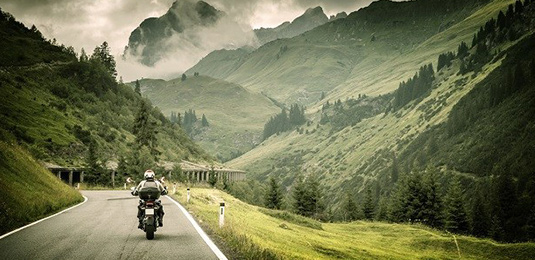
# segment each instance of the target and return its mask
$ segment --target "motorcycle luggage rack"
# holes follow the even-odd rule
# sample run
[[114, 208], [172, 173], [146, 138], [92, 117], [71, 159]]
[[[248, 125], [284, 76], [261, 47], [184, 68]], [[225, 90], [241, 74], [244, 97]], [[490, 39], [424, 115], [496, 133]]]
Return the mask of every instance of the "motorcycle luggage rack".
[[147, 187], [142, 189], [139, 191], [139, 198], [144, 200], [151, 199], [158, 199], [160, 196], [160, 192], [157, 188], [151, 187]]

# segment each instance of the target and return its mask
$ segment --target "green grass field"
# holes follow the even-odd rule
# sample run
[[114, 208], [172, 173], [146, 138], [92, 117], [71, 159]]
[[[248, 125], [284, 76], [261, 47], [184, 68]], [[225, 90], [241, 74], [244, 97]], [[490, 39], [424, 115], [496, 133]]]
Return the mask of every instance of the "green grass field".
[[[218, 237], [223, 238], [230, 248], [247, 258], [261, 259], [266, 258], [295, 259], [531, 259], [535, 253], [535, 243], [501, 244], [490, 240], [458, 235], [454, 236], [445, 232], [434, 230], [424, 226], [360, 221], [348, 223], [323, 223], [282, 211], [268, 210], [247, 204], [219, 190], [203, 188], [191, 188], [191, 203], [186, 205], [186, 194], [184, 190], [174, 195], [197, 219], [201, 224], [210, 228]], [[226, 202], [225, 225], [221, 230], [218, 224], [219, 202]], [[460, 247], [458, 252], [455, 239]]]

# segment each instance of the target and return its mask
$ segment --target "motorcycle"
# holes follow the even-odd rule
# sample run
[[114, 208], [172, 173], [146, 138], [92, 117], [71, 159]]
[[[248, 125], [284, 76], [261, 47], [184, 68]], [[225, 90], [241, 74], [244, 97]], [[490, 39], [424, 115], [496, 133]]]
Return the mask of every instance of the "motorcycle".
[[[154, 237], [154, 234], [157, 230], [158, 222], [160, 221], [157, 213], [161, 205], [159, 205], [158, 199], [162, 193], [156, 188], [150, 187], [146, 187], [137, 192], [139, 196], [143, 221], [142, 222], [142, 229], [146, 234], [146, 238], [151, 241]], [[132, 193], [134, 196], [134, 188], [132, 188]]]

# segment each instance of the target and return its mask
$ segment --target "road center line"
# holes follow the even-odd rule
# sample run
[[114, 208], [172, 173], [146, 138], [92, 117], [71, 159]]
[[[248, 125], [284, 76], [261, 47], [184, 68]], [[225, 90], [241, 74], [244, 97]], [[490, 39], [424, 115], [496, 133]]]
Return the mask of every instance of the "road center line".
[[84, 199], [84, 201], [78, 204], [64, 210], [52, 215], [36, 221], [19, 228], [0, 236], [0, 239], [2, 239], [10, 235], [27, 228], [46, 220], [56, 216], [70, 210], [75, 208], [85, 203], [88, 199], [86, 196], [82, 195]]
[[174, 203], [182, 212], [190, 222], [201, 237], [210, 248], [216, 255], [220, 260], [227, 260], [226, 256], [219, 249], [207, 235], [184, 207], [176, 201], [167, 195], [165, 196]]

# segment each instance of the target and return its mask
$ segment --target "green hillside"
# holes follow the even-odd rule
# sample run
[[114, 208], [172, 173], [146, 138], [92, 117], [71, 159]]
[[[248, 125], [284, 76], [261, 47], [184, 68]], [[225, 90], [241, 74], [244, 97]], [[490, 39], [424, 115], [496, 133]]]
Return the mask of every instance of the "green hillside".
[[201, 75], [208, 75], [211, 77], [219, 79], [224, 79], [236, 70], [243, 62], [248, 54], [255, 50], [252, 48], [239, 48], [235, 50], [225, 50], [225, 49], [213, 51], [206, 56], [195, 65], [184, 73], [188, 75], [193, 75], [197, 72]]
[[[2, 60], [0, 74], [1, 94], [0, 111], [1, 129], [15, 136], [17, 142], [37, 159], [65, 166], [87, 166], [90, 143], [94, 146], [96, 162], [102, 166], [109, 161], [118, 161], [122, 157], [131, 157], [136, 138], [134, 126], [135, 119], [139, 116], [140, 104], [144, 102], [149, 104], [146, 119], [153, 125], [156, 141], [152, 143], [159, 160], [172, 161], [184, 159], [209, 161], [213, 159], [191, 141], [180, 128], [172, 124], [156, 109], [151, 107], [149, 101], [143, 99], [128, 86], [117, 82], [104, 62], [95, 55], [77, 58], [71, 48], [55, 45], [45, 40], [37, 30], [29, 30], [7, 13], [1, 13], [0, 28], [0, 45], [14, 47], [1, 49], [9, 52]], [[132, 159], [129, 164], [134, 164]]]
[[508, 5], [515, 2], [515, 0], [499, 1], [486, 1], [489, 3], [477, 7], [467, 17], [459, 16], [446, 24], [451, 25], [446, 29], [430, 37], [426, 40], [418, 44], [414, 45], [414, 48], [401, 52], [382, 63], [375, 66], [356, 66], [346, 80], [334, 89], [331, 93], [330, 99], [334, 100], [347, 97], [356, 96], [360, 94], [376, 95], [383, 94], [393, 91], [398, 86], [399, 82], [412, 76], [419, 67], [425, 64], [432, 63], [436, 65], [438, 55], [445, 52], [455, 50], [460, 42], [463, 41], [470, 43], [475, 32], [489, 20], [496, 17], [500, 10], [506, 10]]
[[[186, 193], [181, 193], [174, 196], [181, 202], [195, 215], [198, 221], [212, 230], [214, 235], [224, 239], [236, 258], [242, 259], [460, 259], [531, 259], [535, 251], [535, 243], [510, 244], [501, 244], [490, 240], [458, 235], [454, 237], [450, 234], [431, 229], [421, 225], [391, 224], [383, 222], [374, 222], [360, 221], [345, 223], [323, 223], [283, 211], [269, 210], [247, 204], [221, 191], [210, 189], [192, 188], [191, 203], [186, 204]], [[217, 211], [219, 203], [225, 201], [225, 227], [219, 228]]]
[[145, 79], [139, 81], [142, 89], [142, 93], [161, 109], [164, 115], [169, 116], [172, 112], [181, 114], [183, 119], [185, 111], [194, 110], [199, 120], [204, 113], [209, 123], [209, 127], [203, 127], [199, 126], [190, 134], [199, 145], [222, 161], [226, 161], [249, 150], [262, 141], [262, 126], [265, 121], [281, 110], [272, 101], [260, 94], [252, 93], [238, 85], [204, 76], [189, 76], [186, 80], [176, 79], [168, 81]]
[[[73, 188], [69, 187], [35, 161], [35, 159], [20, 147], [14, 144], [15, 140], [11, 138], [8, 142], [0, 141], [0, 196], [3, 200], [0, 204], [0, 220], [2, 224], [0, 228], [0, 235], [4, 233], [51, 214], [73, 204], [83, 201], [82, 196], [76, 191]], [[6, 139], [6, 134], [2, 130], [3, 139]]]
[[[342, 84], [344, 88], [354, 89], [350, 96], [362, 93], [354, 83], [346, 84], [347, 80], [362, 74], [360, 72], [376, 70], [377, 66], [389, 64], [392, 59], [414, 50], [423, 42], [466, 18], [488, 1], [466, 1], [448, 2], [431, 0], [433, 1], [415, 1], [401, 2], [379, 1], [351, 14], [346, 18], [333, 21], [318, 27], [294, 38], [277, 40], [264, 45], [247, 56], [238, 69], [225, 78], [228, 81], [235, 82], [257, 92], [261, 91], [287, 104], [298, 102], [304, 104], [316, 103], [322, 92], [328, 92]], [[212, 70], [199, 65], [197, 69], [208, 73]], [[418, 64], [404, 69], [411, 71], [418, 69]], [[389, 91], [393, 90], [394, 86], [390, 85]], [[203, 63], [207, 68], [211, 64]], [[207, 75], [216, 77], [220, 75]]]
[[[284, 168], [286, 164], [278, 165], [272, 162], [291, 160], [307, 163], [303, 165], [298, 164], [292, 169], [285, 169], [280, 172], [298, 172], [303, 170], [320, 173], [331, 182], [343, 183], [356, 173], [350, 169], [359, 169], [368, 159], [372, 160], [378, 153], [383, 152], [390, 158], [392, 153], [386, 151], [394, 149], [403, 139], [412, 140], [414, 136], [426, 130], [428, 126], [433, 126], [446, 120], [451, 107], [477, 83], [483, 79], [486, 74], [460, 81], [455, 71], [461, 65], [457, 64], [448, 71], [444, 71], [438, 84], [444, 88], [450, 87], [462, 83], [465, 87], [459, 88], [454, 91], [435, 90], [425, 100], [421, 100], [421, 105], [428, 101], [443, 100], [447, 97], [447, 102], [440, 103], [441, 109], [430, 118], [423, 122], [419, 118], [423, 112], [415, 107], [401, 115], [386, 114], [382, 113], [351, 126], [333, 129], [332, 124], [320, 124], [321, 114], [317, 107], [309, 110], [311, 122], [306, 129], [309, 134], [301, 135], [295, 132], [289, 133], [283, 136], [270, 139], [251, 152], [231, 162], [236, 167], [245, 167], [264, 178], [272, 172], [272, 168]], [[387, 67], [381, 66], [375, 81], [373, 86], [378, 89], [384, 86], [376, 81], [386, 78], [397, 85], [390, 86], [392, 91], [401, 81], [413, 76], [417, 68], [416, 63], [413, 70], [404, 78], [390, 78], [391, 72], [397, 70], [400, 66]], [[338, 95], [344, 100], [349, 98], [357, 100], [358, 92], [349, 93], [341, 91], [337, 88], [321, 103], [336, 101], [330, 98]], [[484, 8], [484, 12], [494, 14], [507, 7], [500, 1], [494, 1]], [[483, 24], [493, 16], [488, 15], [478, 19], [476, 23]], [[442, 39], [451, 32], [447, 30], [434, 36], [438, 39]], [[375, 174], [360, 173], [356, 174], [365, 180]], [[498, 64], [488, 65], [487, 71], [493, 70]], [[413, 58], [419, 48], [407, 54]], [[447, 43], [451, 50], [455, 49], [451, 43]], [[474, 16], [479, 17], [480, 10], [475, 12]], [[463, 38], [470, 38], [476, 31], [475, 28], [471, 35]], [[438, 54], [430, 61], [436, 62]], [[289, 186], [293, 179], [286, 182]], [[422, 63], [430, 58], [423, 58]]]
[[[297, 175], [316, 176], [321, 184], [326, 204], [335, 219], [343, 219], [345, 198], [349, 192], [361, 204], [367, 189], [371, 189], [376, 210], [387, 212], [386, 204], [403, 183], [397, 182], [419, 172], [437, 171], [441, 196], [446, 193], [452, 178], [460, 178], [466, 208], [482, 204], [487, 213], [486, 234], [507, 241], [521, 241], [532, 235], [533, 203], [533, 163], [531, 159], [533, 144], [533, 72], [535, 65], [533, 50], [533, 28], [529, 26], [535, 16], [535, 8], [528, 3], [523, 13], [510, 15], [508, 26], [478, 32], [480, 38], [464, 57], [453, 59], [452, 64], [435, 73], [430, 89], [401, 108], [395, 108], [396, 92], [386, 95], [344, 98], [340, 101], [330, 100], [331, 105], [309, 111], [309, 124], [300, 131], [289, 132], [270, 138], [248, 153], [230, 162], [230, 166], [247, 170], [250, 177], [263, 183], [271, 176], [279, 178], [283, 186], [290, 190]], [[508, 9], [504, 3], [492, 2], [469, 17], [485, 25], [484, 17], [493, 18], [496, 25], [497, 12]], [[404, 79], [400, 79], [397, 84], [415, 74], [416, 69]], [[491, 232], [491, 226], [504, 228]], [[390, 100], [391, 105], [384, 105], [384, 100]], [[507, 205], [508, 211], [497, 205]], [[483, 202], [476, 202], [481, 195]], [[386, 78], [391, 74], [383, 71]]]

